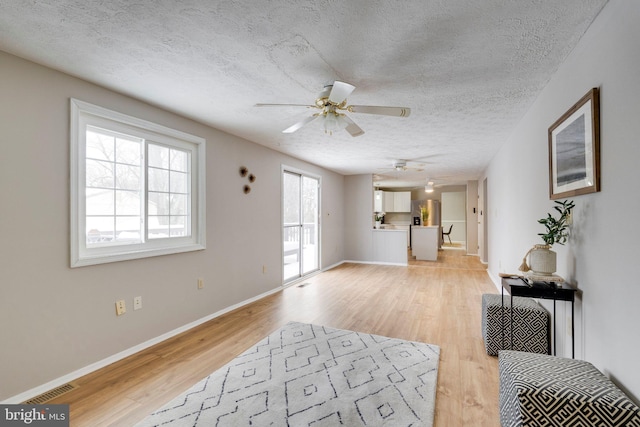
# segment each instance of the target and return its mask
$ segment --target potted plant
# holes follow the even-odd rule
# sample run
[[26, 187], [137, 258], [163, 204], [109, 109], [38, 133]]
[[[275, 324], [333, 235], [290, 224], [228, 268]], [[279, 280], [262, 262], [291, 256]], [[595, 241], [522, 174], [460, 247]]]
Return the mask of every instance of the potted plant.
[[429, 210], [426, 205], [421, 205], [419, 206], [421, 215], [422, 223], [423, 226], [427, 226], [428, 224], [429, 214]]
[[[552, 245], [557, 243], [563, 245], [567, 242], [569, 234], [568, 226], [568, 222], [571, 212], [575, 205], [573, 201], [569, 200], [555, 201], [554, 210], [560, 215], [556, 218], [549, 212], [546, 218], [539, 219], [538, 223], [543, 224], [546, 229], [546, 233], [538, 233], [544, 242], [544, 244], [537, 244], [525, 255], [520, 270], [524, 272], [531, 271], [533, 274], [547, 276], [552, 275], [556, 270], [556, 253], [551, 250]], [[527, 265], [526, 258], [529, 254], [529, 265]]]
[[564, 245], [568, 238], [568, 220], [575, 203], [569, 200], [562, 201], [554, 201], [557, 205], [553, 208], [561, 215], [556, 219], [549, 212], [546, 218], [539, 219], [538, 222], [546, 227], [546, 233], [538, 233], [546, 244], [550, 246], [556, 243]]
[[378, 229], [380, 228], [381, 222], [383, 219], [385, 215], [385, 212], [376, 212], [374, 215], [375, 224], [375, 228]]

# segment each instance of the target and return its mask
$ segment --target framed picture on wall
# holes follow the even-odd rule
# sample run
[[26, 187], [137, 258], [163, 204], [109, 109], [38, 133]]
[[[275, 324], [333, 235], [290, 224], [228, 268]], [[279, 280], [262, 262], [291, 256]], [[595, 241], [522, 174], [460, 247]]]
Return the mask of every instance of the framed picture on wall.
[[593, 88], [550, 127], [548, 132], [549, 154], [549, 191], [551, 199], [558, 199], [600, 191], [599, 95], [599, 88]]

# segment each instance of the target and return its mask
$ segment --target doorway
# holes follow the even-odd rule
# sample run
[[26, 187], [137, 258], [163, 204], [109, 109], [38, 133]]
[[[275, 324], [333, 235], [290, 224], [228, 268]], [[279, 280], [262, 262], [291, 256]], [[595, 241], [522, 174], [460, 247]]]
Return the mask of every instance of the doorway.
[[441, 225], [443, 232], [442, 248], [466, 249], [467, 241], [466, 225], [467, 221], [466, 205], [467, 189], [463, 191], [449, 191], [441, 193]]
[[482, 248], [481, 261], [486, 264], [488, 264], [488, 252], [489, 254], [488, 235], [489, 230], [488, 227], [488, 186], [487, 177], [483, 181], [483, 186], [481, 206], [480, 214], [480, 218], [482, 233]]
[[302, 172], [287, 169], [283, 169], [282, 179], [283, 197], [283, 218], [282, 241], [283, 283], [290, 282], [319, 269], [319, 211], [320, 179]]

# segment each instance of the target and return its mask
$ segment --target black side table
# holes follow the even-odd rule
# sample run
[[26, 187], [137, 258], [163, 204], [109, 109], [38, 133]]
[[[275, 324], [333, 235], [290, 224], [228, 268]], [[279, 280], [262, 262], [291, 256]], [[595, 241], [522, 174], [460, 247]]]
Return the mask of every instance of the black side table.
[[[513, 307], [513, 297], [518, 296], [542, 299], [548, 299], [553, 300], [553, 353], [556, 354], [555, 330], [556, 312], [556, 301], [567, 301], [571, 302], [571, 324], [572, 346], [572, 358], [575, 358], [574, 313], [574, 306], [575, 296], [577, 289], [571, 287], [565, 283], [541, 282], [535, 282], [531, 284], [519, 276], [510, 276], [501, 278], [502, 288], [502, 297], [504, 297], [505, 288], [511, 296], [511, 307]], [[511, 348], [513, 348], [513, 309], [510, 310], [511, 333]]]

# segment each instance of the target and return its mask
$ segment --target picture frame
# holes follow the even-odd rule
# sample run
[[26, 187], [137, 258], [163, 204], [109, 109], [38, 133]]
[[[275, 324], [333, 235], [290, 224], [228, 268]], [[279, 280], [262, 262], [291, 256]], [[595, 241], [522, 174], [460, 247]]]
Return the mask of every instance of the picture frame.
[[548, 130], [549, 160], [549, 193], [552, 200], [596, 192], [600, 191], [600, 142], [599, 103], [599, 88], [593, 88], [555, 122]]

